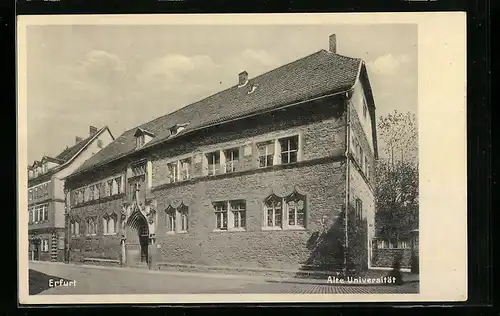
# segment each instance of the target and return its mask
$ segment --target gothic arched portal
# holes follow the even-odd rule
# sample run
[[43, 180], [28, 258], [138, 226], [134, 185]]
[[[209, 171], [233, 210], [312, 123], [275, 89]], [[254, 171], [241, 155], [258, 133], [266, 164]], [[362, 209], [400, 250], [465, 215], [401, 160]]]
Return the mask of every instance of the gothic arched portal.
[[139, 265], [142, 263], [148, 264], [149, 229], [147, 220], [141, 212], [136, 208], [127, 220], [125, 226], [125, 238], [126, 265]]

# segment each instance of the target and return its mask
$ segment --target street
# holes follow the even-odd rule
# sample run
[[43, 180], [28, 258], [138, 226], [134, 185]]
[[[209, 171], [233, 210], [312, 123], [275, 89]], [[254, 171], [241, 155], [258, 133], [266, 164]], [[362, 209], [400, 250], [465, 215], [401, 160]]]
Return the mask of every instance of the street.
[[252, 277], [238, 276], [210, 273], [194, 273], [167, 271], [154, 271], [138, 269], [129, 269], [109, 267], [88, 266], [43, 262], [30, 262], [29, 268], [30, 288], [30, 295], [102, 294], [246, 294], [255, 293], [278, 294], [363, 294], [418, 293], [419, 282], [408, 283], [400, 286], [392, 285], [349, 285], [327, 284], [326, 280], [288, 280], [264, 277]]

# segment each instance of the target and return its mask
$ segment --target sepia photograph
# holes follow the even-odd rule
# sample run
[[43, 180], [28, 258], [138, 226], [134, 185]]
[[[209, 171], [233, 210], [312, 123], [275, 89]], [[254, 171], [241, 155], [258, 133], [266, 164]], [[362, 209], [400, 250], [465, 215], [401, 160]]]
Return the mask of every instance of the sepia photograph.
[[22, 25], [23, 47], [20, 60], [24, 128], [17, 137], [25, 137], [24, 156], [20, 170], [25, 180], [18, 216], [21, 233], [19, 274], [25, 274], [26, 299], [42, 297], [44, 303], [57, 301], [56, 297], [94, 296], [104, 300], [109, 295], [218, 295], [320, 295], [330, 298], [341, 295], [392, 294], [399, 296], [421, 293], [421, 264], [428, 252], [421, 252], [420, 240], [423, 209], [421, 205], [422, 179], [421, 99], [419, 95], [420, 32], [418, 23], [369, 23], [336, 23], [335, 15], [316, 23], [292, 22], [274, 23], [263, 15], [264, 23], [251, 23], [252, 19], [230, 19], [225, 23], [199, 23], [162, 16], [154, 24], [110, 17], [106, 22], [71, 23], [71, 18], [53, 24], [48, 16], [42, 22]]

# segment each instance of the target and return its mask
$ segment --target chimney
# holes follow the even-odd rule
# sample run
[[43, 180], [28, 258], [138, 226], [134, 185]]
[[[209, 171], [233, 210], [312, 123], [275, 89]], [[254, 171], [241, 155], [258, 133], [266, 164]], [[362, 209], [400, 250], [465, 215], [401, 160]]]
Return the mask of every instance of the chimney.
[[81, 137], [77, 136], [75, 138], [75, 144], [77, 144], [83, 140]]
[[89, 136], [93, 136], [97, 131], [97, 128], [93, 126], [90, 126], [89, 129]]
[[248, 81], [248, 75], [247, 71], [242, 71], [244, 72], [239, 73], [239, 81], [238, 86], [241, 87], [245, 85]]
[[336, 36], [335, 34], [331, 34], [329, 38], [329, 51], [336, 54], [337, 53], [337, 49]]

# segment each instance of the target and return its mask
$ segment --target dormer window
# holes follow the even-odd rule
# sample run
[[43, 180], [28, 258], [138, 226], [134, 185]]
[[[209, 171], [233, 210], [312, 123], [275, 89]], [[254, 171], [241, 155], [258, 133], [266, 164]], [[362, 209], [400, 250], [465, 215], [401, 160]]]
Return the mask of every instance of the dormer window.
[[185, 129], [188, 124], [189, 123], [185, 123], [183, 124], [177, 124], [170, 128], [170, 136], [174, 136], [176, 135]]
[[153, 133], [148, 131], [141, 128], [138, 128], [135, 133], [134, 135], [136, 138], [136, 148], [140, 148], [142, 147], [150, 141], [154, 136], [154, 134]]

